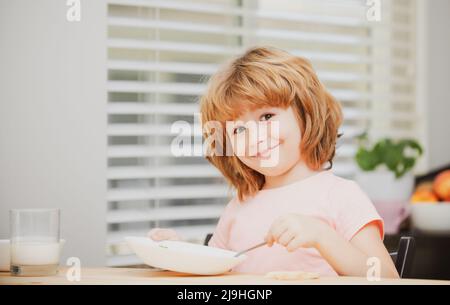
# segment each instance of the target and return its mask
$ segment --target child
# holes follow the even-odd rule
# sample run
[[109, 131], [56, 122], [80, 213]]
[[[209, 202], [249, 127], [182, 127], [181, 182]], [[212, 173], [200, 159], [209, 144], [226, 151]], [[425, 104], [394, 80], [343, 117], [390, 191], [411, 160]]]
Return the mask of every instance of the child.
[[[377, 257], [382, 277], [398, 277], [395, 267], [383, 244], [383, 222], [369, 199], [356, 183], [334, 175], [329, 170], [332, 166], [339, 126], [342, 122], [342, 114], [340, 106], [319, 81], [310, 63], [306, 60], [275, 48], [258, 47], [248, 50], [245, 54], [231, 62], [211, 78], [206, 94], [201, 99], [202, 122], [219, 121], [223, 129], [224, 143], [216, 143], [215, 147], [232, 148], [232, 155], [208, 155], [207, 159], [218, 168], [227, 180], [237, 191], [237, 197], [228, 202], [208, 246], [240, 251], [266, 240], [267, 246], [257, 248], [247, 253], [248, 258], [232, 271], [247, 273], [265, 273], [271, 271], [306, 271], [327, 275], [367, 276], [368, 258]], [[148, 234], [155, 240], [179, 238], [175, 231], [168, 229], [153, 229]], [[255, 122], [270, 126], [277, 124], [277, 132], [256, 132], [249, 127]], [[270, 166], [264, 166], [263, 161], [277, 157], [275, 163]], [[245, 153], [237, 154], [237, 149], [244, 149]]]

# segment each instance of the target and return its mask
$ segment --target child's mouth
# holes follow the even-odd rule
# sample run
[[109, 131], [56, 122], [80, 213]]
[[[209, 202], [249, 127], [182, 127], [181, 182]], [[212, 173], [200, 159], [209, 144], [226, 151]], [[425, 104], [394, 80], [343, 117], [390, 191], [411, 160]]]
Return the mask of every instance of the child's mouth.
[[258, 152], [256, 156], [255, 156], [256, 158], [265, 159], [270, 158], [272, 151], [279, 146], [279, 143], [274, 146], [267, 149], [261, 152]]

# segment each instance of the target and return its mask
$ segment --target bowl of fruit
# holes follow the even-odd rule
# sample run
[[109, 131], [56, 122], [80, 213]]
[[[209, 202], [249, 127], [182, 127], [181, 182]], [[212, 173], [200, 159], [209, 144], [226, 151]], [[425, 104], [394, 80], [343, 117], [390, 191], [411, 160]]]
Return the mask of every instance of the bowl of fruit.
[[437, 175], [434, 180], [421, 183], [416, 188], [411, 198], [411, 217], [414, 228], [415, 228], [421, 231], [433, 233], [450, 233], [450, 170], [445, 170]]

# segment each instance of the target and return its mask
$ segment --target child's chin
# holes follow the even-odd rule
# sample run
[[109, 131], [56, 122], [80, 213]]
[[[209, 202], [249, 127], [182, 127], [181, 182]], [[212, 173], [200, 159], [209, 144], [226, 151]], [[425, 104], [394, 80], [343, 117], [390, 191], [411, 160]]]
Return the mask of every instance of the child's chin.
[[267, 165], [269, 166], [262, 166], [257, 169], [258, 172], [266, 176], [273, 177], [281, 175], [285, 173], [288, 169], [283, 166], [279, 165], [273, 166]]

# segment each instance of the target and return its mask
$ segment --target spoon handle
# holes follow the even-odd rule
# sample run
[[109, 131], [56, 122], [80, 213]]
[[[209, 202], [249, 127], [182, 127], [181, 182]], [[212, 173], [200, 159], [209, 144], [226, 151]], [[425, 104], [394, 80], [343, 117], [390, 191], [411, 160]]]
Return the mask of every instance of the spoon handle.
[[233, 257], [237, 257], [247, 252], [259, 247], [263, 246], [267, 244], [266, 242], [261, 242], [263, 243], [258, 244], [247, 249], [239, 252]]

